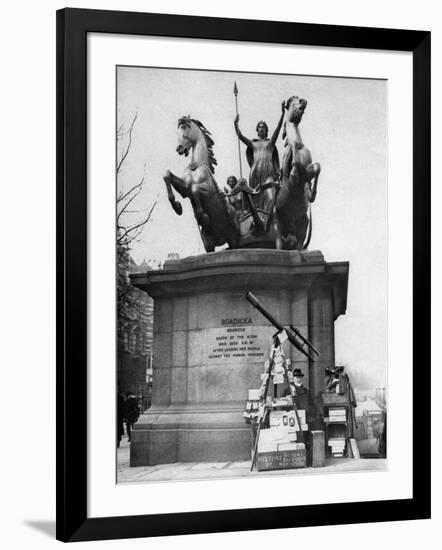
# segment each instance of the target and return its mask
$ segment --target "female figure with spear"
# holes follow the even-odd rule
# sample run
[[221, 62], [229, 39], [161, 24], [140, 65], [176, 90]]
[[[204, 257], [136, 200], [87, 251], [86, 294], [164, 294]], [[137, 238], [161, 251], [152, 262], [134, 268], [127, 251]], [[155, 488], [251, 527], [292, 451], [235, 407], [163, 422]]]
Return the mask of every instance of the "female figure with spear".
[[[243, 135], [239, 128], [239, 115], [237, 112], [234, 122], [235, 130], [239, 140], [240, 140], [247, 146], [246, 155], [250, 167], [249, 184], [252, 189], [260, 188], [262, 191], [272, 188], [280, 176], [279, 159], [277, 149], [275, 145], [281, 128], [285, 112], [285, 102], [283, 101], [281, 105], [281, 116], [274, 132], [270, 139], [268, 137], [268, 127], [265, 121], [258, 122], [256, 129], [258, 137], [251, 140]], [[263, 193], [262, 200], [262, 207], [269, 206], [269, 200], [264, 197], [269, 193]], [[273, 190], [272, 197], [275, 193]]]

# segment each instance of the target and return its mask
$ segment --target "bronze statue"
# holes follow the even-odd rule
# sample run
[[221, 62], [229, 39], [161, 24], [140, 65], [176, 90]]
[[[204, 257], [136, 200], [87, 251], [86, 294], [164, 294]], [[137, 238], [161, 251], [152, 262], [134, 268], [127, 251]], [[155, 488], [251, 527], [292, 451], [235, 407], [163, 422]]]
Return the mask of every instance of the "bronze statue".
[[294, 96], [287, 101], [287, 110], [283, 133], [285, 141], [285, 148], [282, 163], [281, 187], [278, 193], [276, 201], [276, 213], [280, 226], [284, 248], [302, 250], [308, 247], [311, 237], [312, 225], [311, 212], [309, 213], [310, 205], [316, 198], [318, 180], [321, 168], [319, 163], [312, 163], [311, 152], [304, 146], [299, 130], [299, 126], [307, 105], [307, 100]]
[[281, 108], [281, 115], [277, 126], [270, 139], [268, 137], [268, 127], [265, 121], [259, 121], [256, 127], [257, 138], [251, 140], [243, 135], [239, 128], [239, 114], [237, 114], [234, 120], [234, 125], [238, 138], [247, 146], [246, 155], [248, 163], [250, 167], [249, 184], [252, 189], [259, 189], [263, 191], [260, 197], [259, 206], [267, 210], [273, 209], [275, 195], [274, 182], [278, 180], [280, 175], [279, 158], [277, 149], [275, 145], [282, 125], [285, 111], [285, 105], [282, 101]]
[[256, 128], [257, 138], [251, 140], [243, 135], [239, 128], [239, 114], [236, 115], [234, 122], [235, 130], [239, 138], [247, 147], [246, 155], [250, 167], [249, 184], [254, 189], [268, 181], [273, 181], [279, 177], [279, 162], [278, 153], [275, 144], [281, 128], [285, 111], [284, 110], [284, 102], [281, 103], [281, 116], [276, 128], [271, 138], [268, 138], [268, 127], [265, 121], [259, 121]]
[[239, 128], [239, 113], [235, 116], [234, 125], [238, 138], [247, 146], [246, 153], [247, 160], [250, 167], [249, 182], [250, 188], [259, 192], [258, 196], [253, 199], [255, 207], [259, 208], [261, 212], [251, 210], [253, 214], [253, 224], [250, 228], [254, 235], [262, 238], [263, 234], [267, 234], [267, 238], [277, 242], [273, 245], [280, 248], [278, 221], [274, 216], [274, 212], [278, 183], [280, 176], [279, 158], [276, 143], [283, 121], [285, 110], [285, 105], [282, 101], [280, 119], [270, 139], [268, 137], [268, 127], [266, 121], [259, 121], [256, 128], [258, 138], [251, 140], [242, 134]]
[[207, 252], [213, 252], [216, 246], [220, 246], [226, 243], [232, 248], [237, 248], [237, 230], [234, 208], [225, 196], [219, 189], [213, 175], [217, 162], [213, 153], [213, 147], [214, 143], [209, 132], [201, 122], [188, 116], [183, 116], [178, 121], [178, 145], [176, 150], [178, 154], [188, 156], [191, 151], [191, 163], [185, 168], [183, 178], [176, 177], [171, 171], [167, 170], [164, 177], [170, 203], [178, 215], [182, 215], [182, 204], [175, 199], [172, 187], [184, 198], [190, 199], [199, 228], [202, 240]]
[[[249, 237], [253, 240], [257, 238], [263, 238], [263, 234], [268, 232], [266, 228], [269, 220], [271, 221], [271, 216], [255, 205], [254, 199], [260, 198], [260, 189], [253, 190], [247, 183], [246, 178], [240, 178], [237, 183], [230, 192], [224, 193], [231, 203], [237, 205], [235, 210], [236, 222], [239, 232], [239, 247], [245, 244], [245, 238]], [[274, 238], [273, 234], [269, 237]], [[268, 241], [269, 235], [266, 236]]]
[[235, 212], [244, 210], [244, 201], [242, 196], [239, 192], [232, 193], [238, 185], [238, 181], [236, 177], [232, 175], [227, 178], [226, 196], [228, 196], [230, 204], [235, 208]]
[[[239, 181], [235, 176], [229, 176], [224, 193], [219, 189], [213, 175], [216, 162], [213, 152], [214, 143], [210, 133], [201, 122], [188, 116], [178, 119], [178, 154], [188, 156], [191, 151], [191, 162], [185, 169], [183, 178], [179, 178], [167, 169], [164, 179], [167, 188], [169, 201], [177, 214], [182, 214], [182, 205], [175, 199], [173, 188], [184, 198], [190, 199], [206, 251], [214, 251], [215, 247], [227, 243], [230, 248], [252, 247], [302, 250], [308, 248], [312, 229], [310, 204], [315, 200], [320, 167], [319, 163], [312, 163], [310, 151], [304, 146], [299, 130], [299, 126], [307, 104], [307, 100], [294, 96], [281, 104], [282, 114], [272, 137], [268, 139], [268, 128], [266, 122], [260, 121], [257, 126], [258, 138], [251, 140], [244, 136], [239, 129], [239, 113], [235, 118], [234, 124], [238, 139], [247, 145], [246, 155], [250, 166], [249, 184], [242, 176], [241, 161]], [[281, 172], [276, 143], [284, 118], [286, 114], [283, 135], [285, 145]], [[234, 89], [236, 104], [238, 91], [235, 83]]]

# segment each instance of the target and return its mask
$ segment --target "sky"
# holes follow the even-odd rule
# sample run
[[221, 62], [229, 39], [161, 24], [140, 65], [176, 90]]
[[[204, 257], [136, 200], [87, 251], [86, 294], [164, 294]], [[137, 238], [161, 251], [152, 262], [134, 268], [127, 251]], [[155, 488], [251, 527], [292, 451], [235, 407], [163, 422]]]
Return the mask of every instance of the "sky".
[[[190, 159], [176, 154], [178, 117], [189, 115], [200, 120], [212, 134], [217, 165], [214, 177], [222, 188], [229, 174], [239, 176], [238, 144], [233, 123], [236, 112], [233, 85], [237, 82], [241, 132], [249, 138], [256, 138], [256, 123], [263, 118], [267, 123], [271, 134], [280, 118], [281, 102], [294, 94], [307, 99], [308, 103], [300, 128], [304, 144], [310, 149], [313, 161], [321, 164], [317, 198], [312, 206], [313, 232], [309, 250], [321, 250], [327, 262], [350, 261], [347, 310], [335, 323], [336, 364], [347, 364], [350, 373], [366, 373], [375, 387], [386, 386], [387, 370], [387, 122], [387, 82], [382, 80], [167, 69], [136, 67], [117, 67], [117, 127], [128, 128], [136, 112], [131, 148], [118, 177], [118, 189], [125, 190], [145, 176], [143, 191], [132, 205], [135, 218], [157, 201], [151, 220], [131, 252], [138, 263], [144, 259], [163, 261], [169, 252], [176, 252], [182, 257], [204, 253], [190, 202], [177, 196], [183, 206], [183, 216], [177, 216], [168, 202], [163, 176], [167, 168], [180, 177]], [[243, 175], [248, 176], [245, 147], [241, 145]], [[280, 136], [277, 145], [281, 159], [284, 145]]]

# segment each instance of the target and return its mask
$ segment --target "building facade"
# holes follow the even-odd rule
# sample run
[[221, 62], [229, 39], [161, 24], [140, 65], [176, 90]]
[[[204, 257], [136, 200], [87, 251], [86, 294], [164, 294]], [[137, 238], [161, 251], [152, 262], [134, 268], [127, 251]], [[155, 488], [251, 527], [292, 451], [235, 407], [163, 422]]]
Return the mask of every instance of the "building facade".
[[152, 355], [153, 333], [153, 300], [149, 295], [130, 285], [128, 277], [130, 273], [144, 272], [153, 269], [145, 259], [139, 266], [129, 254], [119, 265], [122, 291], [119, 292], [118, 322], [118, 347], [117, 368], [118, 386], [120, 393], [132, 392], [138, 399], [141, 411], [145, 411], [150, 405], [152, 385]]

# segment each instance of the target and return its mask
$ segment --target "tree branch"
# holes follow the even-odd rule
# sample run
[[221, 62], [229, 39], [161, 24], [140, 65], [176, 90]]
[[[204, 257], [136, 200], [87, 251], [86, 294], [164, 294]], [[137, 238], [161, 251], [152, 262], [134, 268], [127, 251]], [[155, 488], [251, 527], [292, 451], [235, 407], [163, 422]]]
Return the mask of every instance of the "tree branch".
[[129, 152], [131, 146], [132, 140], [132, 134], [134, 126], [135, 123], [138, 115], [138, 111], [137, 110], [128, 131], [129, 137], [129, 138], [127, 146], [119, 162], [117, 162], [117, 173], [119, 172]]
[[[139, 195], [142, 190], [142, 186], [144, 182], [144, 175], [143, 177], [139, 184], [134, 187], [138, 188], [136, 192], [132, 196], [121, 208], [118, 214], [117, 215], [117, 223], [119, 222], [121, 215], [122, 215], [126, 212], [127, 208], [135, 198]], [[121, 200], [117, 200], [117, 209], [122, 200], [122, 198]], [[134, 188], [132, 188], [133, 192]]]
[[[125, 228], [119, 225], [119, 229], [123, 230], [123, 234], [118, 237], [117, 235], [117, 242], [120, 244], [126, 244], [130, 234], [134, 231], [140, 228], [144, 228], [144, 226], [150, 219], [154, 209], [158, 201], [155, 202], [149, 211], [146, 218], [131, 227]], [[133, 239], [131, 237], [130, 243]]]
[[144, 182], [144, 174], [143, 176], [139, 183], [137, 184], [136, 184], [125, 193], [117, 197], [117, 205], [126, 198], [136, 189], [142, 186]]

